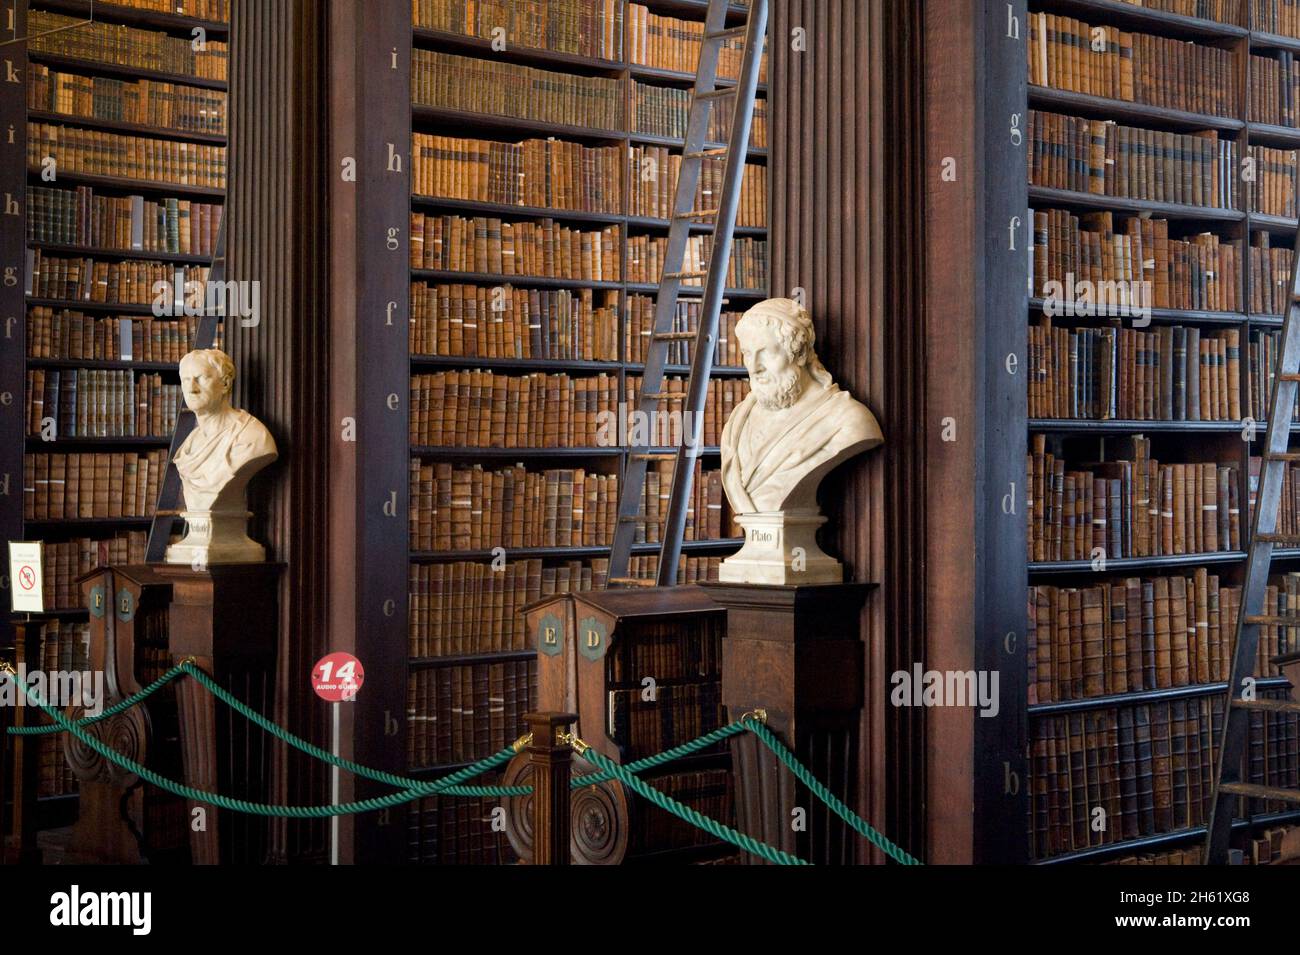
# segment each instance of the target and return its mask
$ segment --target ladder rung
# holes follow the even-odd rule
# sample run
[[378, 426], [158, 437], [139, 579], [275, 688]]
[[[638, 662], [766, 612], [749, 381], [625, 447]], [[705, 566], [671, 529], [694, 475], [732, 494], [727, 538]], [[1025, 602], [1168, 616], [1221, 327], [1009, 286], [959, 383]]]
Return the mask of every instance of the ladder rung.
[[633, 460], [658, 460], [666, 458], [674, 458], [678, 455], [676, 451], [663, 451], [659, 452], [655, 452], [635, 453], [630, 456]]
[[728, 147], [717, 147], [691, 152], [685, 153], [685, 158], [706, 158], [726, 155], [728, 152]]
[[1290, 462], [1300, 461], [1300, 452], [1277, 452], [1267, 451], [1264, 455], [1265, 460], [1272, 460]]
[[737, 87], [732, 86], [707, 92], [701, 92], [696, 94], [696, 99], [711, 99], [734, 95], [739, 91]]
[[1295, 546], [1300, 546], [1300, 535], [1275, 534], [1259, 534], [1253, 539], [1256, 541]]
[[645, 578], [621, 577], [611, 577], [607, 582], [611, 584], [648, 587], [652, 587], [657, 586], [655, 579]]
[[1244, 622], [1248, 624], [1269, 625], [1295, 627], [1300, 627], [1300, 616], [1290, 615], [1247, 615]]
[[1250, 710], [1289, 713], [1300, 713], [1300, 701], [1263, 699], [1249, 700], [1233, 699], [1231, 705], [1235, 708]]
[[704, 37], [708, 40], [714, 40], [725, 39], [735, 37], [743, 37], [747, 30], [747, 25], [742, 25], [707, 33]]
[[1300, 790], [1286, 789], [1246, 783], [1223, 783], [1220, 788], [1220, 793], [1263, 799], [1274, 799], [1292, 802], [1300, 802]]
[[681, 271], [679, 272], [668, 272], [663, 274], [662, 279], [668, 279], [699, 278], [705, 278], [709, 274], [705, 271]]
[[636, 396], [639, 398], [648, 398], [658, 400], [685, 400], [688, 396], [684, 393], [648, 392], [644, 392]]
[[656, 341], [679, 341], [694, 340], [696, 337], [696, 332], [692, 331], [676, 331], [672, 332], [653, 333], [652, 339]]
[[691, 210], [685, 213], [680, 213], [673, 216], [674, 219], [698, 219], [716, 216], [720, 210], [716, 209], [709, 209]]
[[1275, 376], [1278, 381], [1300, 381], [1300, 373], [1280, 373]]
[[1285, 666], [1294, 663], [1300, 662], [1300, 651], [1295, 651], [1270, 658], [1270, 664], [1280, 666]]
[[645, 519], [641, 515], [637, 514], [638, 515], [620, 515], [617, 520], [621, 523], [637, 522]]

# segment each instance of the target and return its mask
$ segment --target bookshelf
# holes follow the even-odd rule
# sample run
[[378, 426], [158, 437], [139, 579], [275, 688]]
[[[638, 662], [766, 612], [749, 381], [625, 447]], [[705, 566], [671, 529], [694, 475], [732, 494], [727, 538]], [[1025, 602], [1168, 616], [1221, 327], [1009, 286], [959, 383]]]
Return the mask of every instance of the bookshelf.
[[[47, 543], [45, 667], [79, 669], [88, 620], [72, 581], [98, 564], [140, 562], [176, 416], [182, 408], [176, 362], [192, 342], [196, 320], [156, 309], [151, 281], [180, 272], [186, 281], [199, 279], [210, 262], [225, 193], [227, 0], [140, 0], [92, 5], [86, 0], [11, 0], [17, 42], [3, 53], [22, 77], [0, 95], [0, 121], [12, 131], [2, 188], [14, 198], [21, 223], [3, 229], [3, 259], [20, 279], [0, 292], [8, 327], [0, 374], [8, 416], [3, 418], [4, 530], [7, 539], [40, 539]], [[75, 814], [76, 785], [51, 739], [39, 802], [42, 826], [60, 824]]]
[[[671, 195], [672, 177], [662, 153], [682, 146], [672, 123], [683, 123], [694, 72], [665, 67], [671, 61], [634, 53], [635, 17], [676, 17], [701, 30], [707, 4], [680, 0], [553, 0], [540, 6], [542, 23], [533, 31], [519, 17], [494, 38], [489, 24], [466, 23], [463, 3], [427, 0], [414, 6], [411, 34], [412, 227], [411, 284], [433, 286], [432, 309], [446, 312], [450, 294], [487, 303], [455, 329], [456, 315], [421, 316], [412, 294], [411, 413], [416, 424], [427, 421], [413, 378], [486, 371], [496, 376], [569, 376], [547, 382], [545, 422], [556, 423], [575, 413], [589, 423], [594, 409], [621, 414], [643, 365], [633, 348], [635, 309], [644, 314], [657, 289], [657, 260], [637, 261], [667, 237], [669, 221], [653, 214], [655, 196]], [[442, 728], [464, 703], [477, 709], [504, 689], [506, 713], [523, 713], [535, 693], [515, 672], [536, 680], [535, 652], [517, 620], [523, 604], [552, 593], [601, 587], [613, 532], [612, 515], [629, 451], [618, 442], [597, 442], [551, 430], [504, 448], [499, 412], [471, 447], [412, 439], [410, 486], [413, 540], [431, 515], [472, 488], [473, 507], [487, 499], [492, 474], [510, 468], [541, 488], [523, 509], [546, 511], [546, 524], [521, 547], [468, 547], [469, 526], [453, 515], [440, 546], [407, 549], [411, 577], [408, 721], [413, 731], [432, 719]], [[501, 194], [511, 183], [496, 177], [472, 196], [450, 177], [438, 191], [418, 185], [433, 163], [419, 154], [426, 137], [455, 137], [455, 149], [493, 153], [493, 163], [529, 162], [499, 144], [525, 144], [517, 152], [554, 150], [551, 170], [569, 174], [559, 152], [574, 150], [613, 173], [586, 182], [586, 191]], [[698, 531], [690, 531], [683, 550], [688, 579], [715, 577], [717, 560], [740, 546], [725, 520], [720, 484], [705, 502], [710, 473], [720, 466], [716, 435], [708, 436], [696, 485]], [[738, 219], [737, 241], [754, 243], [744, 287], [729, 288], [722, 311], [739, 313], [768, 295], [766, 237], [766, 140], [755, 136], [745, 159], [751, 165], [750, 218]], [[451, 836], [438, 822], [452, 801], [426, 800], [408, 815], [408, 862], [505, 861], [511, 856], [503, 835], [486, 831], [472, 835], [474, 847], [438, 847]], [[550, 328], [470, 344], [465, 325], [516, 320], [490, 308], [493, 289], [529, 292], [550, 311]], [[715, 361], [714, 380], [738, 401], [744, 373], [738, 354]], [[647, 542], [634, 545], [633, 567], [640, 576], [653, 576], [654, 528], [648, 527]], [[461, 589], [459, 578], [474, 579], [497, 601], [487, 618], [468, 602], [474, 591]], [[416, 775], [444, 773], [461, 763], [407, 757], [407, 769]], [[477, 758], [517, 737], [523, 728], [507, 726], [501, 739], [474, 738], [470, 751]], [[445, 634], [443, 653], [427, 652], [426, 634]], [[462, 741], [449, 739], [420, 750], [442, 754]], [[550, 404], [574, 382], [575, 404]], [[425, 486], [455, 484], [437, 503]], [[450, 394], [438, 389], [427, 405], [444, 408]], [[525, 245], [527, 230], [544, 231], [549, 239]], [[557, 493], [576, 470], [586, 483]], [[734, 4], [728, 23], [744, 22], [745, 6]], [[655, 190], [633, 188], [642, 169]], [[583, 388], [599, 389], [598, 405], [588, 405]], [[504, 576], [517, 581], [508, 594], [494, 581]], [[685, 378], [687, 355], [668, 369]], [[496, 502], [508, 518], [519, 499]], [[536, 167], [501, 166], [507, 176]], [[457, 678], [470, 681], [457, 694], [450, 686]], [[422, 236], [416, 236], [416, 216], [425, 216]], [[531, 301], [527, 321], [540, 323]], [[518, 95], [526, 82], [537, 95]], [[649, 104], [638, 114], [638, 95]], [[703, 514], [719, 515], [707, 527]], [[725, 141], [725, 128], [710, 137]]]
[[[1030, 328], [1025, 506], [1030, 522], [1076, 509], [1089, 559], [1061, 559], [1056, 543], [1071, 539], [1073, 516], [1028, 537], [1029, 635], [1024, 696], [1028, 791], [1025, 858], [1040, 863], [1108, 861], [1131, 855], [1195, 847], [1205, 830], [1226, 675], [1223, 667], [1250, 537], [1251, 461], [1258, 456], [1271, 379], [1265, 339], [1281, 327], [1281, 309], [1260, 297], [1288, 268], [1294, 242], [1297, 163], [1294, 151], [1300, 139], [1293, 91], [1260, 103], [1269, 72], [1300, 49], [1300, 22], [1285, 25], [1296, 37], [1277, 35], [1275, 14], [1292, 8], [1266, 0], [1138, 5], [1118, 0], [1029, 0], [1027, 93], [1031, 276], [1027, 307]], [[1043, 279], [1057, 277], [1076, 265], [1091, 278], [1152, 280], [1157, 298], [1145, 324], [1127, 315], [1055, 315], [1047, 338]], [[1251, 751], [1257, 770], [1294, 784], [1297, 739], [1294, 720], [1271, 724]], [[1260, 803], [1240, 830], [1294, 820], [1298, 814]], [[1132, 55], [1132, 78], [1087, 44], [1092, 37]], [[1065, 35], [1084, 37], [1078, 60], [1069, 64], [1048, 48]], [[1274, 672], [1258, 680], [1261, 693], [1289, 693], [1290, 683]], [[1206, 85], [1182, 87], [1168, 80], [1180, 61]], [[1139, 460], [1146, 449], [1160, 463], [1157, 483], [1147, 486]], [[1063, 169], [1045, 150], [1070, 158], [1075, 188], [1063, 188]], [[1158, 383], [1163, 391], [1145, 394], [1147, 414], [1133, 415], [1134, 393]], [[1047, 476], [1044, 454], [1064, 459], [1063, 473]], [[1298, 634], [1275, 633], [1275, 648], [1293, 648]], [[1218, 486], [1210, 486], [1208, 472], [1180, 465], [1213, 464]], [[1122, 255], [1140, 251], [1141, 262], [1127, 273]], [[1104, 258], [1086, 258], [1092, 230]], [[1159, 301], [1164, 271], [1175, 302]], [[1180, 366], [1198, 348], [1200, 368]], [[1075, 219], [1037, 217], [1061, 209]], [[1294, 587], [1282, 576], [1280, 600]], [[1153, 487], [1169, 495], [1143, 500]], [[1107, 824], [1093, 826], [1100, 806]]]

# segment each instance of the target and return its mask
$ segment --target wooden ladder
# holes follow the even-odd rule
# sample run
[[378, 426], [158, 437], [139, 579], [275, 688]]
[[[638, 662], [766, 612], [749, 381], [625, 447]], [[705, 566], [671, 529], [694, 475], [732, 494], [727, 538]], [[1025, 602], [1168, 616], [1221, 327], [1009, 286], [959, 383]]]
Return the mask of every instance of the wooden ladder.
[[[1236, 626], [1236, 638], [1217, 764], [1217, 772], [1204, 858], [1207, 864], [1225, 864], [1229, 861], [1230, 835], [1239, 798], [1273, 799], [1300, 804], [1300, 789], [1288, 789], [1254, 784], [1242, 779], [1242, 763], [1247, 748], [1251, 713], [1300, 714], [1300, 702], [1257, 698], [1255, 666], [1261, 626], [1300, 626], [1300, 616], [1266, 613], [1263, 606], [1274, 545], [1300, 545], [1300, 535], [1276, 533], [1286, 464], [1300, 461], [1300, 453], [1287, 451], [1300, 370], [1300, 255], [1293, 264], [1290, 300], [1283, 325], [1281, 346], [1269, 413], [1266, 451], [1263, 456], [1243, 596]], [[1293, 652], [1270, 660], [1274, 665], [1300, 660], [1300, 653]]]
[[[637, 410], [641, 421], [655, 422], [660, 400], [681, 402], [679, 440], [675, 450], [656, 449], [649, 443], [633, 444], [625, 467], [607, 585], [669, 586], [675, 583], [695, 465], [700, 455], [702, 423], [732, 245], [768, 17], [768, 0], [751, 0], [746, 25], [726, 28], [729, 0], [710, 0], [707, 12], [658, 293], [654, 322], [646, 356]], [[630, 577], [628, 573], [649, 461], [675, 458], [666, 523], [662, 532], [657, 579]], [[672, 343], [693, 341], [686, 395], [671, 395], [662, 391], [665, 369]], [[702, 162], [725, 157], [725, 170], [716, 208], [693, 209]], [[724, 41], [744, 36], [741, 70], [736, 85], [717, 88], [717, 65]], [[732, 123], [726, 147], [706, 149], [710, 112], [715, 100], [732, 98]], [[682, 281], [703, 279], [703, 296], [697, 328], [689, 332], [674, 329], [678, 302], [687, 293], [701, 292], [701, 286], [682, 287]], [[713, 235], [706, 271], [683, 271], [688, 239], [692, 233]], [[655, 435], [659, 428], [640, 429]]]

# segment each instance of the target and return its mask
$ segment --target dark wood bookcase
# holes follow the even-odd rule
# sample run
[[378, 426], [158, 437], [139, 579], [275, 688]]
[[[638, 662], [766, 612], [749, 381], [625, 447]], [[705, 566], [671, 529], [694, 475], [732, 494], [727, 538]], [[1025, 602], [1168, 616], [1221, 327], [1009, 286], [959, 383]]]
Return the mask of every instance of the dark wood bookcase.
[[[57, 542], [80, 538], [105, 539], [125, 530], [147, 535], [150, 518], [142, 516], [25, 520], [24, 495], [35, 491], [24, 487], [25, 453], [101, 452], [138, 454], [168, 447], [170, 434], [147, 437], [56, 437], [55, 441], [28, 436], [25, 394], [27, 371], [109, 370], [162, 375], [163, 382], [178, 385], [177, 365], [170, 362], [28, 357], [29, 315], [34, 307], [80, 311], [93, 318], [117, 316], [149, 318], [154, 312], [149, 304], [112, 304], [25, 296], [29, 252], [113, 262], [149, 261], [174, 264], [178, 268], [210, 265], [211, 256], [28, 241], [28, 202], [33, 186], [70, 191], [89, 185], [96, 197], [141, 195], [147, 200], [175, 199], [221, 204], [225, 189], [59, 170], [55, 181], [46, 182], [28, 168], [26, 155], [28, 123], [211, 146], [225, 146], [226, 134], [155, 126], [27, 108], [30, 69], [38, 64], [80, 77], [167, 82], [205, 90], [227, 91], [226, 81], [114, 63], [108, 58], [79, 58], [36, 49], [28, 41], [31, 12], [40, 11], [151, 34], [164, 34], [191, 44], [200, 28], [208, 41], [228, 42], [229, 24], [157, 10], [96, 2], [85, 0], [5, 0], [0, 6], [0, 40], [19, 40], [0, 49], [7, 81], [0, 85], [0, 129], [4, 129], [0, 192], [5, 195], [4, 219], [0, 220], [0, 310], [5, 334], [0, 353], [0, 506], [0, 530], [5, 540], [30, 539]], [[70, 793], [38, 799], [39, 827], [64, 824], [77, 816], [75, 783]], [[42, 616], [51, 622], [87, 620], [85, 607], [59, 606]], [[0, 644], [8, 643], [12, 628], [7, 616], [1, 623]], [[4, 589], [10, 587], [5, 566]], [[55, 595], [46, 592], [47, 606]]]
[[[622, 97], [620, 129], [603, 129], [421, 105], [412, 91], [409, 119], [410, 132], [509, 142], [550, 138], [592, 146], [620, 146], [626, 156], [637, 145], [680, 147], [682, 141], [638, 132], [634, 102], [636, 82], [686, 91], [693, 84], [694, 74], [631, 64], [628, 48], [630, 0], [616, 0], [623, 57], [606, 59], [546, 49], [523, 36], [507, 35], [505, 49], [494, 49], [492, 39], [412, 24], [407, 48], [485, 59], [580, 77], [600, 77], [618, 82]], [[517, 289], [584, 289], [617, 293], [618, 360], [464, 357], [410, 354], [411, 375], [448, 370], [486, 370], [499, 374], [566, 373], [575, 376], [605, 374], [616, 377], [620, 402], [626, 401], [628, 376], [638, 374], [644, 366], [628, 357], [625, 331], [631, 294], [655, 295], [656, 282], [629, 282], [629, 237], [667, 235], [669, 221], [634, 215], [630, 204], [628, 163], [624, 163], [621, 207], [615, 212], [588, 212], [464, 200], [413, 193], [408, 201], [411, 213], [495, 217], [511, 223], [552, 219], [556, 224], [589, 231], [618, 225], [618, 280], [600, 281], [410, 268], [409, 282], [446, 283], [494, 287], [508, 284]], [[486, 471], [519, 463], [530, 472], [579, 467], [590, 473], [623, 476], [628, 458], [626, 447], [435, 447], [416, 445], [409, 448], [411, 458], [424, 462], [447, 462], [459, 467], [481, 464]], [[493, 862], [511, 858], [504, 836], [486, 829], [471, 838], [470, 846], [446, 844], [440, 826], [445, 801], [428, 800], [410, 809], [406, 860], [414, 862]], [[527, 662], [535, 680], [534, 648], [415, 657], [400, 647], [409, 679], [440, 679], [439, 670]], [[609, 556], [609, 544], [509, 548], [505, 560], [540, 559], [544, 568]], [[488, 563], [501, 557], [500, 550], [410, 550], [406, 555], [411, 565], [450, 565], [460, 561]], [[702, 22], [708, 4], [701, 0], [645, 0], [651, 13]], [[686, 541], [682, 551], [689, 557], [721, 557], [735, 549], [739, 541], [728, 538]], [[722, 309], [740, 311], [768, 296], [767, 288], [729, 289]], [[438, 776], [465, 764], [444, 762], [407, 768], [414, 777]], [[723, 365], [714, 369], [715, 379], [742, 379], [744, 368]], [[767, 227], [737, 227], [736, 236], [766, 239]], [[555, 5], [594, 13], [603, 6], [598, 0]], [[767, 149], [750, 148], [746, 161], [766, 165]], [[732, 4], [728, 23], [743, 23], [745, 5]], [[705, 467], [717, 467], [718, 447], [704, 449]], [[657, 553], [657, 544], [634, 544], [634, 555]], [[394, 702], [396, 711], [415, 716], [404, 695]], [[510, 740], [491, 739], [489, 748], [472, 756], [483, 757]], [[669, 365], [669, 372], [685, 376], [687, 365]], [[472, 706], [488, 705], [488, 700], [476, 691]], [[523, 729], [506, 727], [511, 740]], [[393, 647], [389, 659], [398, 659], [400, 649]]]
[[[1240, 0], [1236, 22], [1218, 22], [1114, 0], [1029, 0], [1027, 11], [1075, 18], [1091, 26], [1106, 26], [1230, 51], [1239, 96], [1227, 116], [1207, 115], [1022, 83], [1022, 108], [1181, 134], [1214, 129], [1221, 139], [1238, 143], [1238, 160], [1246, 158], [1249, 145], [1300, 148], [1300, 130], [1249, 121], [1250, 55], [1272, 56], [1278, 51], [1300, 52], [1300, 39], [1261, 33], [1252, 19], [1257, 0]], [[1259, 421], [1251, 441], [1242, 421], [1029, 419], [1022, 403], [1006, 417], [1023, 420], [1028, 436], [1046, 435], [1048, 452], [1065, 456], [1067, 470], [1081, 463], [1110, 459], [1106, 449], [1135, 434], [1151, 438], [1152, 456], [1163, 463], [1211, 461], [1237, 467], [1242, 549], [1168, 556], [1109, 559], [1097, 570], [1086, 560], [1031, 561], [1026, 565], [1029, 586], [1089, 587], [1133, 577], [1150, 578], [1205, 568], [1225, 586], [1241, 585], [1252, 524], [1247, 514], [1249, 458], [1261, 453], [1264, 423]], [[1239, 197], [1238, 208], [1214, 208], [1084, 193], [1029, 184], [1028, 205], [1032, 210], [1065, 209], [1077, 214], [1100, 210], [1170, 221], [1170, 238], [1208, 232], [1240, 243], [1242, 310], [1236, 311], [1153, 309], [1147, 332], [1172, 323], [1208, 331], [1240, 329], [1241, 416], [1249, 416], [1249, 341], [1252, 331], [1281, 328], [1281, 315], [1251, 314], [1251, 236], [1268, 232], [1273, 247], [1292, 247], [1297, 221], [1258, 213], [1251, 208], [1240, 161], [1234, 174]], [[1028, 705], [1026, 658], [1016, 658], [1018, 695], [1012, 700], [1003, 692], [1003, 706], [1014, 705], [1019, 712], [1003, 724], [1006, 732], [1025, 732], [1027, 800], [1023, 805], [1026, 860], [1034, 824], [1033, 743], [1039, 724], [1047, 718], [1156, 704], [1223, 696], [1225, 683], [1194, 684]], [[1037, 862], [1099, 862], [1122, 856], [1195, 847], [1205, 832], [1201, 825], [1115, 841], [1090, 832], [1089, 845], [1049, 854], [1035, 853]], [[1045, 309], [1036, 289], [1018, 307], [1036, 325]], [[1297, 813], [1268, 813], [1238, 823], [1243, 828], [1300, 818]], [[1025, 579], [1008, 574], [998, 579], [998, 591], [1023, 598]], [[1104, 326], [1106, 319], [1056, 316], [1052, 327]], [[1024, 550], [1026, 534], [1024, 517], [999, 535]], [[1019, 46], [1021, 60], [1012, 67], [1024, 79], [1026, 46], [1031, 42], [1026, 29]], [[1282, 677], [1261, 679], [1260, 688], [1283, 689], [1291, 685]], [[1011, 279], [1024, 282], [1025, 262], [1017, 259]], [[1300, 552], [1274, 551], [1286, 561], [1300, 561]], [[1026, 243], [1034, 242], [1032, 214], [1023, 233]], [[1021, 382], [1020, 401], [1024, 402], [1030, 376]], [[1005, 88], [1015, 88], [1015, 76], [1002, 77]], [[1005, 285], [1006, 271], [989, 278]]]

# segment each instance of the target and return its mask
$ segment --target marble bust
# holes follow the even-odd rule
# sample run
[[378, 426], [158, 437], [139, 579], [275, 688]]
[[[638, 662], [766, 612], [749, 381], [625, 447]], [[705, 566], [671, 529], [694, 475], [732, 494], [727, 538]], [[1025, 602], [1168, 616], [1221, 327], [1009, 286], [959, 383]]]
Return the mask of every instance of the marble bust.
[[721, 564], [720, 579], [729, 582], [796, 584], [841, 582], [843, 566], [816, 546], [816, 531], [827, 519], [819, 513], [816, 495], [821, 480], [838, 464], [883, 442], [880, 426], [870, 410], [836, 385], [814, 351], [815, 336], [809, 311], [791, 299], [768, 299], [748, 309], [735, 328], [752, 390], [727, 419], [721, 439], [722, 477], [725, 494], [746, 536], [742, 549]]
[[279, 456], [274, 439], [264, 425], [247, 412], [232, 407], [229, 400], [236, 372], [232, 360], [220, 349], [191, 350], [180, 362], [181, 389], [187, 407], [195, 416], [195, 426], [176, 453], [173, 462], [181, 477], [187, 535], [166, 549], [166, 563], [188, 563], [197, 568], [213, 563], [257, 562], [265, 559], [264, 548], [247, 537], [246, 488], [251, 477]]

